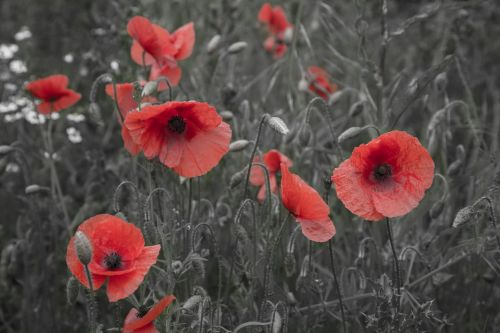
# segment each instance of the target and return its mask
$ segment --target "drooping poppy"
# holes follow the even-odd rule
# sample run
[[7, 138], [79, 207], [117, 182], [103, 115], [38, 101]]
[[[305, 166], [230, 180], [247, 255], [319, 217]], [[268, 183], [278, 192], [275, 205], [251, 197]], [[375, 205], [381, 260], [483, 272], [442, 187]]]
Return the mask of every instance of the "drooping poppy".
[[[134, 83], [124, 83], [122, 84], [116, 84], [116, 92], [117, 104], [120, 112], [124, 120], [129, 112], [133, 110], [138, 108], [138, 102], [133, 98], [134, 88]], [[133, 141], [128, 130], [125, 126], [122, 126], [121, 132], [124, 145], [128, 152], [132, 155], [136, 155], [140, 152], [140, 148]], [[115, 95], [112, 83], [105, 86], [105, 93], [110, 96], [114, 101]], [[155, 97], [147, 96], [142, 99], [143, 102], [156, 102], [157, 100]], [[140, 86], [144, 86], [145, 82], [140, 82]], [[119, 120], [121, 124], [121, 119], [119, 119]]]
[[[151, 266], [155, 264], [160, 250], [160, 245], [146, 246], [141, 230], [134, 225], [112, 215], [106, 214], [100, 214], [86, 220], [79, 226], [78, 230], [83, 232], [92, 245], [92, 259], [88, 266], [92, 277], [93, 288], [97, 290], [107, 281], [107, 295], [110, 302], [114, 302], [127, 297], [133, 293], [143, 281]], [[82, 264], [78, 258], [75, 247], [75, 237], [72, 237], [67, 247], [66, 262], [71, 272], [85, 287], [89, 288], [89, 284]]]
[[122, 333], [160, 333], [155, 327], [153, 323], [156, 318], [163, 312], [165, 308], [169, 306], [176, 298], [172, 294], [164, 297], [153, 306], [150, 310], [143, 309], [139, 309], [132, 308], [126, 316], [123, 328]]
[[[262, 156], [263, 161], [267, 168], [269, 173], [269, 177], [270, 187], [272, 193], [276, 193], [277, 189], [277, 184], [276, 175], [280, 168], [281, 163], [284, 163], [287, 167], [291, 167], [293, 163], [288, 157], [281, 153], [277, 150], [272, 149]], [[260, 202], [264, 201], [266, 196], [265, 175], [263, 170], [259, 166], [255, 166], [251, 168], [250, 179], [250, 183], [255, 186], [261, 186], [257, 197]], [[255, 157], [253, 162], [261, 162], [260, 157]]]
[[350, 158], [341, 163], [339, 167], [333, 171], [332, 180], [335, 186], [338, 197], [351, 212], [367, 220], [377, 221], [387, 217], [396, 217], [405, 215], [417, 206], [423, 197], [426, 190], [432, 185], [434, 174], [434, 163], [429, 153], [420, 143], [417, 138], [403, 131], [390, 131], [367, 143], [355, 148]]
[[297, 175], [290, 172], [286, 163], [281, 163], [281, 193], [283, 205], [295, 218], [300, 225], [303, 233], [305, 237], [312, 241], [319, 242], [325, 242], [329, 240], [335, 235], [336, 231], [335, 227], [329, 216], [330, 209], [321, 197], [318, 192], [309, 185]]
[[[131, 57], [137, 64], [145, 66], [151, 66], [149, 81], [155, 80], [162, 76], [166, 77], [172, 86], [178, 85], [182, 72], [178, 65], [178, 61], [186, 59], [192, 54], [195, 38], [194, 24], [191, 22], [181, 27], [171, 34], [165, 29], [157, 25], [150, 22], [147, 18], [140, 16], [136, 16], [129, 20], [127, 27], [128, 34], [134, 39], [131, 49]], [[159, 86], [161, 90], [167, 87], [164, 81]]]
[[279, 58], [283, 56], [287, 49], [286, 41], [286, 35], [290, 33], [294, 26], [288, 22], [285, 12], [281, 6], [276, 6], [273, 8], [269, 3], [265, 3], [261, 8], [258, 14], [258, 20], [265, 25], [269, 33], [269, 37], [265, 40], [264, 45], [265, 50], [273, 54], [275, 58]]
[[336, 84], [331, 82], [328, 75], [325, 70], [319, 67], [315, 66], [310, 66], [307, 71], [307, 80], [309, 84], [308, 87], [309, 91], [313, 92], [325, 100], [328, 100], [329, 96], [335, 92], [338, 88]]
[[37, 80], [31, 82], [26, 85], [26, 89], [36, 98], [40, 101], [37, 104], [37, 109], [40, 113], [45, 115], [54, 112], [58, 112], [74, 105], [80, 100], [81, 95], [73, 90], [72, 90], [67, 87], [69, 82], [68, 77], [65, 75], [56, 74], [58, 75], [53, 75]]
[[172, 169], [181, 176], [190, 178], [200, 176], [206, 173], [216, 166], [229, 149], [229, 145], [232, 133], [229, 125], [223, 121], [214, 107], [206, 103], [191, 101], [179, 102], [175, 101], [157, 105], [144, 106], [140, 112], [130, 112], [125, 119], [125, 125], [128, 129], [133, 140], [143, 151], [146, 158], [151, 159], [157, 156], [163, 164]]

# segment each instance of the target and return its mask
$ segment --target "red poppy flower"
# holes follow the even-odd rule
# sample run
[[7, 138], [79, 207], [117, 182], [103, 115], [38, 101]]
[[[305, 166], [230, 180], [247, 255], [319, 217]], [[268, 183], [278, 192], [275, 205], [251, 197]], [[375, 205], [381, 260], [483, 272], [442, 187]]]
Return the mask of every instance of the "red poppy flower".
[[[162, 76], [166, 77], [173, 86], [177, 85], [180, 80], [182, 72], [177, 62], [187, 58], [191, 55], [195, 40], [194, 24], [191, 22], [181, 27], [171, 34], [166, 30], [159, 26], [152, 23], [146, 18], [139, 16], [135, 16], [128, 22], [127, 29], [130, 36], [134, 39], [131, 50], [131, 57], [139, 65], [151, 66], [150, 76], [149, 80], [155, 80]], [[160, 89], [166, 89], [166, 84], [162, 81], [159, 85]]]
[[[108, 279], [107, 288], [107, 295], [110, 303], [127, 297], [133, 293], [143, 281], [151, 266], [155, 264], [160, 250], [160, 245], [145, 246], [144, 238], [139, 228], [115, 216], [107, 214], [101, 214], [88, 219], [79, 226], [78, 230], [84, 233], [92, 245], [93, 252], [91, 261], [89, 265], [94, 289], [99, 289]], [[66, 258], [66, 262], [73, 275], [85, 286], [90, 288], [83, 267], [77, 256], [73, 237], [68, 244]]]
[[[134, 83], [124, 83], [122, 84], [116, 84], [116, 94], [118, 107], [121, 114], [124, 119], [128, 113], [138, 107], [137, 101], [133, 99], [134, 87]], [[125, 126], [122, 126], [121, 132], [124, 145], [128, 152], [132, 155], [137, 155], [140, 151], [140, 147], [135, 144], [132, 139], [128, 130]], [[115, 96], [112, 83], [105, 86], [105, 93], [115, 100]], [[142, 99], [143, 102], [155, 102], [158, 100], [156, 98], [147, 96]], [[140, 82], [140, 86], [144, 86], [145, 82]], [[119, 120], [121, 124], [121, 119], [119, 119]]]
[[261, 8], [258, 15], [258, 20], [264, 24], [265, 24], [269, 32], [270, 36], [265, 40], [264, 45], [265, 50], [273, 54], [275, 58], [280, 58], [285, 54], [287, 47], [285, 40], [287, 32], [293, 28], [293, 25], [289, 23], [282, 7], [278, 6], [272, 7], [269, 3], [265, 3]]
[[130, 112], [125, 119], [125, 125], [128, 129], [134, 142], [142, 149], [146, 158], [151, 159], [158, 156], [162, 163], [184, 177], [195, 177], [203, 175], [216, 166], [229, 149], [229, 145], [232, 133], [230, 127], [217, 113], [214, 107], [206, 103], [191, 101], [184, 102], [169, 102], [159, 105], [144, 106], [140, 112]]
[[164, 297], [152, 307], [149, 311], [145, 312], [138, 310], [134, 308], [130, 310], [125, 319], [123, 328], [122, 333], [160, 333], [154, 326], [153, 322], [164, 310], [167, 307], [176, 299], [174, 295], [169, 295]]
[[312, 241], [319, 242], [325, 242], [329, 240], [335, 235], [336, 231], [332, 221], [329, 216], [330, 209], [321, 197], [318, 192], [311, 187], [298, 176], [290, 172], [286, 164], [282, 162], [281, 167], [282, 180], [281, 178], [281, 192], [283, 204], [287, 209], [296, 219], [300, 223], [302, 231], [305, 237]]
[[[280, 169], [281, 163], [284, 163], [287, 167], [291, 167], [293, 163], [289, 158], [278, 151], [273, 149], [269, 151], [263, 155], [263, 160], [268, 170], [269, 174], [270, 187], [272, 193], [276, 193], [277, 189], [277, 185], [276, 174]], [[264, 171], [258, 166], [254, 166], [251, 170], [250, 177], [250, 184], [257, 186], [261, 186], [257, 197], [260, 202], [264, 201], [266, 196], [265, 177]], [[255, 157], [253, 162], [260, 162], [260, 157]]]
[[67, 88], [69, 80], [67, 76], [63, 75], [53, 75], [31, 82], [26, 85], [26, 89], [36, 98], [40, 100], [36, 107], [41, 114], [48, 114], [52, 112], [57, 112], [70, 107], [75, 104], [80, 100], [81, 96], [80, 94], [68, 88]]
[[330, 82], [328, 74], [322, 68], [315, 66], [310, 66], [307, 72], [308, 80], [309, 84], [308, 89], [312, 92], [316, 94], [326, 100], [328, 100], [329, 96], [336, 91], [338, 87], [335, 83]]
[[351, 212], [365, 219], [373, 221], [381, 220], [385, 217], [398, 217], [406, 214], [416, 207], [423, 197], [426, 190], [432, 185], [434, 174], [434, 163], [430, 155], [417, 139], [405, 132], [399, 131], [390, 131], [367, 143], [355, 148], [350, 158], [341, 163], [339, 167], [334, 170], [332, 180], [335, 184], [338, 197]]

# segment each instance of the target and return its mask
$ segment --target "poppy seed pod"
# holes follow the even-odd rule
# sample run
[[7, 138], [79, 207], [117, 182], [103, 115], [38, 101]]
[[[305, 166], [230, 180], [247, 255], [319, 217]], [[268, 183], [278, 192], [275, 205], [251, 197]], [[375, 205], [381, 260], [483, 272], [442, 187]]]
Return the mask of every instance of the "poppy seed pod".
[[286, 124], [285, 123], [281, 118], [277, 117], [269, 117], [267, 120], [269, 126], [277, 132], [283, 135], [287, 135], [290, 131]]
[[221, 36], [220, 35], [216, 35], [211, 38], [206, 47], [206, 49], [208, 53], [212, 53], [219, 45], [221, 40]]
[[242, 151], [247, 148], [250, 144], [251, 142], [247, 140], [241, 139], [243, 140], [239, 140], [232, 142], [229, 146], [229, 151], [232, 152], [238, 152]]
[[92, 246], [89, 240], [85, 234], [81, 231], [77, 231], [75, 235], [74, 245], [75, 247], [77, 256], [80, 261], [83, 265], [87, 265], [91, 262], [92, 258]]
[[472, 206], [468, 206], [459, 210], [456, 215], [452, 225], [455, 228], [462, 226], [464, 224], [468, 223], [473, 218], [476, 213], [476, 211]]
[[245, 49], [246, 49], [248, 45], [247, 43], [243, 41], [239, 41], [232, 44], [228, 47], [227, 52], [230, 54], [237, 54], [241, 52]]

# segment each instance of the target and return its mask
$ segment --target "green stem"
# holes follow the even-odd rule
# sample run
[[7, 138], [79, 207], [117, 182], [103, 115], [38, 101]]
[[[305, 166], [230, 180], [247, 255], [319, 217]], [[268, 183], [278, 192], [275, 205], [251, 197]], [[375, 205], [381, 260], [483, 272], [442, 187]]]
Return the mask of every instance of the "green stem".
[[397, 292], [397, 302], [396, 304], [397, 310], [399, 313], [399, 298], [401, 294], [400, 272], [399, 263], [398, 259], [394, 245], [392, 233], [392, 231], [389, 218], [386, 218], [387, 233], [388, 233], [389, 240], [393, 256], [395, 269]]

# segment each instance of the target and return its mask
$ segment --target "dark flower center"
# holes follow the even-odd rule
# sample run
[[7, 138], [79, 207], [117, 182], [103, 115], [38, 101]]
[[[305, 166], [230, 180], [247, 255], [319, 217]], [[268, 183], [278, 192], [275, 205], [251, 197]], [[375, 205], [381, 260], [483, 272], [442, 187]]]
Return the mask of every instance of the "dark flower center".
[[137, 318], [141, 318], [145, 316], [149, 310], [149, 308], [145, 305], [141, 305], [138, 310], [137, 315], [136, 313]]
[[179, 116], [173, 116], [169, 121], [167, 127], [168, 125], [169, 130], [179, 134], [183, 133], [186, 127], [186, 124], [183, 118]]
[[122, 266], [123, 265], [121, 256], [117, 253], [115, 252], [111, 252], [104, 257], [104, 264], [109, 270], [113, 270], [121, 268]]
[[374, 178], [378, 181], [383, 181], [390, 177], [392, 175], [392, 171], [390, 165], [386, 164], [382, 164], [382, 165], [377, 166], [374, 172]]

